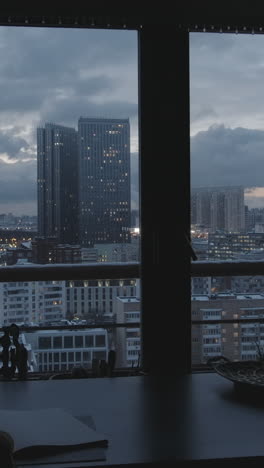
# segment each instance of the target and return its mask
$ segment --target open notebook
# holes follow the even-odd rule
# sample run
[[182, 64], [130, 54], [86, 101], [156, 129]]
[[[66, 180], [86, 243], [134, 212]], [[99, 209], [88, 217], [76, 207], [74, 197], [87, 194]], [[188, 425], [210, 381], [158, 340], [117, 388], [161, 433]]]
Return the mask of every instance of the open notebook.
[[82, 422], [63, 409], [57, 408], [48, 408], [50, 409], [32, 410], [0, 410], [0, 430], [8, 432], [14, 440], [14, 457], [32, 457], [60, 452], [77, 449], [100, 447], [106, 447], [108, 444], [107, 438]]

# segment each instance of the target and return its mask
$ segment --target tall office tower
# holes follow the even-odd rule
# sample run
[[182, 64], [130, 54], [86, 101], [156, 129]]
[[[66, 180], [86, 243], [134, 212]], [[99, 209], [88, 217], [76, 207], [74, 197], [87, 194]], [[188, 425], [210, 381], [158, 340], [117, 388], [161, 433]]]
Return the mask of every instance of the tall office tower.
[[131, 213], [130, 160], [130, 130], [129, 119], [115, 119], [85, 118], [81, 117], [78, 122], [79, 166], [79, 205], [80, 239], [83, 246], [92, 247], [99, 243], [121, 243], [130, 241]]
[[75, 129], [49, 123], [47, 123], [44, 128], [37, 128], [37, 155], [38, 177], [38, 234], [42, 237], [56, 237], [61, 244], [76, 244], [78, 241], [78, 162], [77, 139], [77, 133]]

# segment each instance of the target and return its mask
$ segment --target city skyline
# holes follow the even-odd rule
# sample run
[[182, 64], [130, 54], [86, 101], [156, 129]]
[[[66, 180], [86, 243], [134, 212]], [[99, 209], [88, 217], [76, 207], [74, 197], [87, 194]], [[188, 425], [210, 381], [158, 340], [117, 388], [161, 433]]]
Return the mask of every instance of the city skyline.
[[[95, 30], [43, 28], [20, 28], [2, 26], [0, 30], [0, 182], [0, 212], [12, 212], [17, 215], [37, 215], [37, 195], [36, 128], [48, 121], [77, 128], [77, 121], [80, 116], [90, 117], [129, 118], [131, 125], [131, 195], [132, 207], [138, 208], [138, 81], [137, 32], [124, 30]], [[264, 169], [264, 119], [261, 96], [262, 90], [262, 74], [263, 38], [258, 35], [190, 33], [190, 57], [191, 177], [192, 185], [204, 185], [209, 178], [216, 185], [242, 185], [247, 188], [247, 197], [251, 206], [264, 206], [264, 183], [262, 176]]]

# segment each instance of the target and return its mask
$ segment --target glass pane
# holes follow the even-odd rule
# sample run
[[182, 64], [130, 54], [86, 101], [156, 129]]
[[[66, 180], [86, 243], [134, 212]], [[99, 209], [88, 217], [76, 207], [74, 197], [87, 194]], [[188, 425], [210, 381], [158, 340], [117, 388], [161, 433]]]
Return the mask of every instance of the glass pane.
[[75, 347], [80, 348], [84, 347], [83, 346], [83, 336], [75, 336]]
[[56, 348], [61, 348], [62, 346], [62, 337], [53, 337], [53, 347]]
[[[0, 26], [0, 74], [1, 78], [0, 135], [0, 188], [0, 265], [28, 263], [42, 264], [51, 263], [128, 262], [139, 261], [140, 242], [138, 150], [138, 88], [137, 31], [70, 28], [7, 27]], [[51, 295], [50, 306], [57, 305]]]
[[190, 70], [191, 152], [191, 230], [193, 247], [199, 260], [258, 260], [264, 258], [264, 186], [262, 174], [264, 167], [264, 141], [262, 97], [263, 35], [226, 34], [214, 33], [190, 33]]

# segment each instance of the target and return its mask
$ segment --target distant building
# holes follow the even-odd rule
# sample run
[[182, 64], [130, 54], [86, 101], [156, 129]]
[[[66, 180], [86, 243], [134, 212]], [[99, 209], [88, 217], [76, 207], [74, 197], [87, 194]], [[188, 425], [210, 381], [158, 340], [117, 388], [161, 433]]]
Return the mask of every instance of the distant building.
[[5, 256], [6, 264], [8, 265], [12, 265], [16, 264], [20, 261], [22, 260], [30, 262], [32, 262], [32, 256], [33, 258], [32, 252], [31, 243], [21, 243], [19, 247], [7, 247], [6, 249]]
[[86, 280], [66, 281], [66, 305], [67, 317], [71, 318], [74, 317], [100, 320], [107, 314], [114, 314], [114, 303], [117, 296], [128, 296], [128, 297], [136, 295], [137, 281], [136, 279], [128, 279], [124, 280], [114, 279], [109, 280]]
[[95, 248], [97, 249], [98, 261], [101, 262], [130, 262], [139, 261], [139, 239], [132, 240], [132, 237], [131, 242], [122, 244], [123, 243], [103, 244], [95, 244]]
[[210, 295], [211, 293], [212, 282], [211, 281], [211, 277], [192, 277], [191, 280], [191, 285], [192, 293], [193, 295], [208, 294]]
[[213, 295], [193, 295], [191, 304], [192, 308], [192, 319], [201, 321], [206, 320], [210, 320], [216, 323], [197, 325], [193, 324], [192, 329], [192, 364], [197, 364], [206, 363], [209, 358], [222, 355], [233, 361], [257, 359], [257, 350], [256, 341], [262, 347], [264, 344], [264, 324], [255, 322], [245, 323], [220, 323], [224, 319], [244, 319], [248, 318], [252, 319], [264, 318], [264, 294], [243, 294], [221, 293]]
[[128, 242], [130, 238], [131, 218], [130, 146], [130, 128], [129, 119], [119, 119], [87, 118], [81, 117], [78, 122], [79, 168], [79, 204], [80, 236], [82, 247], [92, 247], [99, 243], [119, 243]]
[[41, 264], [45, 264], [66, 263], [81, 263], [82, 260], [81, 249], [79, 245], [62, 244], [58, 243], [57, 238], [50, 237], [46, 238], [36, 237], [32, 242], [32, 259], [33, 263]]
[[77, 133], [74, 128], [70, 128], [55, 124], [47, 123], [44, 128], [37, 128], [37, 162], [38, 176], [37, 180], [38, 188], [38, 230], [39, 236], [44, 237], [56, 236], [60, 244], [78, 244], [78, 163], [77, 140]]
[[191, 198], [191, 224], [202, 226], [209, 228], [210, 232], [214, 232], [220, 230], [227, 232], [241, 232], [245, 231], [245, 215], [244, 192], [244, 187], [233, 187], [227, 186], [225, 187], [201, 187], [192, 189]]
[[207, 260], [208, 258], [208, 239], [200, 239], [192, 238], [191, 243], [192, 243], [192, 247], [196, 255], [198, 260]]
[[41, 372], [51, 372], [71, 370], [75, 366], [82, 366], [86, 368], [91, 368], [94, 359], [107, 361], [108, 349], [108, 337], [106, 329], [88, 329], [84, 330], [36, 330], [33, 332], [26, 332], [25, 334], [28, 344], [29, 342], [35, 355], [36, 365], [36, 371]]
[[140, 359], [141, 342], [140, 341], [140, 325], [139, 327], [141, 312], [141, 303], [140, 299], [134, 296], [135, 297], [117, 297], [115, 303], [115, 309], [117, 323], [135, 323], [135, 327], [124, 328], [119, 327], [115, 329], [115, 341], [114, 339], [116, 354], [116, 367], [136, 367]]
[[81, 258], [83, 263], [97, 263], [98, 261], [98, 250], [95, 248], [83, 248], [85, 247], [81, 248]]
[[231, 233], [217, 232], [215, 233], [209, 233], [208, 240], [208, 258], [217, 260], [238, 259], [240, 258], [241, 254], [249, 254], [256, 250], [260, 250], [260, 249], [264, 252], [264, 233]]
[[65, 318], [65, 282], [59, 281], [40, 281], [38, 282], [16, 282], [0, 283], [0, 323], [4, 326], [8, 326], [12, 323], [29, 325], [31, 323], [37, 324], [41, 322], [44, 324], [53, 320], [60, 320]]

